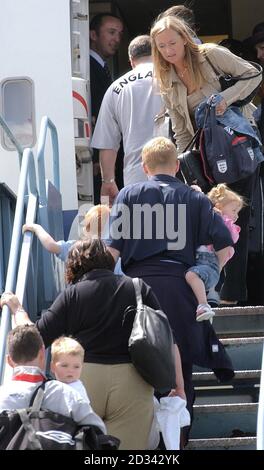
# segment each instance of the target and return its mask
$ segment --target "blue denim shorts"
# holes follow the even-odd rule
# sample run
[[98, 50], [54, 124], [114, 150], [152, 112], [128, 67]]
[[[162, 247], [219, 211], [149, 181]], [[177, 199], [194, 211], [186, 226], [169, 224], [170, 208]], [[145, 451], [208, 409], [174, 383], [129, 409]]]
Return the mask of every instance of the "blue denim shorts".
[[201, 279], [204, 282], [206, 291], [213, 287], [217, 285], [220, 276], [219, 265], [218, 259], [214, 252], [196, 252], [196, 265], [188, 269], [188, 271], [196, 273]]

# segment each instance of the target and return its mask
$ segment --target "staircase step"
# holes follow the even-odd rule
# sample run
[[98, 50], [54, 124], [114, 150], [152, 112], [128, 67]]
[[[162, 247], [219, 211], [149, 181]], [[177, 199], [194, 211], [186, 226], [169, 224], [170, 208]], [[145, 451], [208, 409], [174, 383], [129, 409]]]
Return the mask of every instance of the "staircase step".
[[247, 315], [254, 315], [252, 314], [259, 315], [264, 315], [264, 305], [259, 305], [261, 306], [252, 306], [240, 307], [242, 306], [227, 307], [215, 308], [213, 309], [217, 316], [235, 316], [240, 315], [238, 316]]
[[228, 384], [220, 384], [217, 380], [213, 372], [203, 372], [193, 373], [193, 380], [196, 396], [195, 404], [237, 403], [250, 403], [258, 401], [259, 393], [260, 376], [261, 372], [260, 370], [244, 370], [242, 371], [235, 371], [235, 378]]
[[[248, 383], [252, 385], [260, 382], [260, 378], [261, 370], [236, 370], [234, 379], [232, 380], [231, 385], [242, 384]], [[213, 386], [218, 384], [216, 377], [214, 373], [209, 371], [207, 372], [194, 372], [192, 376], [193, 382], [196, 387], [203, 386]]]
[[199, 439], [191, 439], [188, 444], [185, 450], [256, 450], [256, 437], [239, 437], [235, 438], [221, 438]]
[[191, 439], [186, 449], [195, 450], [256, 450], [256, 431], [258, 400], [260, 378], [261, 362], [264, 340], [264, 305], [255, 307], [227, 307], [215, 310], [214, 325], [216, 332], [222, 336], [221, 341], [232, 360], [235, 371], [235, 376], [232, 382], [220, 385], [212, 371], [196, 367], [194, 368], [193, 379], [196, 395], [196, 400], [194, 408], [194, 419], [191, 431]]
[[248, 369], [253, 370], [261, 369], [262, 351], [263, 351], [264, 337], [259, 337], [247, 338], [235, 338], [221, 339], [222, 344], [225, 346], [227, 352], [230, 356], [232, 360], [235, 370], [239, 370]]
[[237, 404], [224, 404], [202, 405], [194, 405], [194, 419], [191, 431], [191, 439], [224, 438], [231, 437], [235, 434], [246, 436], [254, 436], [256, 433], [257, 411], [257, 403], [242, 403]]
[[259, 386], [251, 387], [253, 386], [241, 386], [235, 388], [231, 386], [221, 386], [217, 387], [195, 387], [195, 391], [196, 395], [195, 404], [198, 405], [224, 404], [249, 403], [257, 403], [259, 399]]
[[231, 307], [216, 308], [214, 309], [215, 315], [213, 324], [214, 328], [218, 335], [224, 335], [233, 336], [244, 335], [249, 336], [255, 334], [259, 336], [264, 334], [264, 306], [256, 306], [252, 307]]

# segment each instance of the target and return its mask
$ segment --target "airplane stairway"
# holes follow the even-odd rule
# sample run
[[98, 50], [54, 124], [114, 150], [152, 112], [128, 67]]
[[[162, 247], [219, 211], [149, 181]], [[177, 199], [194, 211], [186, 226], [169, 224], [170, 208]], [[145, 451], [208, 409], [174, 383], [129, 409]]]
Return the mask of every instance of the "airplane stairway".
[[188, 450], [256, 450], [256, 439], [257, 417], [262, 355], [264, 336], [264, 306], [257, 307], [238, 307], [215, 309], [214, 327], [232, 360], [235, 371], [235, 377], [231, 383], [219, 384], [213, 372], [198, 368], [194, 370], [193, 377], [196, 394], [196, 399], [194, 407], [194, 420], [189, 443], [187, 447]]
[[[49, 254], [41, 245], [37, 238], [29, 231], [22, 234], [22, 224], [40, 223], [55, 239], [63, 239], [63, 229], [62, 206], [60, 190], [58, 141], [56, 126], [45, 115], [41, 122], [36, 159], [34, 157], [32, 150], [28, 148], [19, 153], [20, 161], [20, 174], [16, 199], [4, 184], [0, 185], [0, 254], [1, 258], [0, 267], [0, 285], [1, 291], [14, 291], [33, 321], [52, 303], [64, 286], [64, 271], [62, 263], [53, 255]], [[0, 336], [0, 381], [5, 378], [5, 362], [6, 336], [11, 327], [11, 317], [7, 306], [4, 306], [1, 313]], [[46, 180], [45, 172], [46, 139], [48, 130], [50, 130], [53, 154], [53, 172], [52, 181]]]

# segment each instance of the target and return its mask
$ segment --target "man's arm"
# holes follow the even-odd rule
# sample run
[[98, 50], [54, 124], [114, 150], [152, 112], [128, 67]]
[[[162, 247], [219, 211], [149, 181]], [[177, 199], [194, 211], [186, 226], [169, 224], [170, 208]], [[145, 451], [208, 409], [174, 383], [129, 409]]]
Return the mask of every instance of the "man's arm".
[[25, 224], [22, 229], [23, 233], [27, 232], [25, 231], [30, 231], [34, 233], [38, 238], [45, 249], [52, 253], [59, 254], [61, 251], [60, 245], [54, 240], [52, 236], [47, 233], [41, 225], [37, 224]]
[[[61, 293], [60, 293], [51, 306], [41, 317], [36, 323], [36, 326], [40, 333], [46, 347], [50, 346], [55, 339], [64, 334], [69, 335], [73, 328], [72, 320], [77, 323], [76, 316], [72, 317], [72, 315], [66, 318], [67, 314], [66, 309], [65, 302], [65, 290]], [[18, 298], [13, 292], [3, 292], [1, 299], [1, 306], [7, 305], [10, 309], [15, 326], [29, 324], [33, 324], [29, 317], [28, 313], [25, 311]], [[72, 308], [68, 309], [72, 312]]]
[[116, 106], [115, 94], [113, 94], [113, 85], [111, 85], [106, 92], [102, 101], [99, 114], [96, 123], [91, 142], [92, 147], [100, 151], [99, 156], [102, 178], [103, 182], [102, 183], [101, 196], [108, 196], [110, 199], [110, 206], [118, 192], [118, 189], [115, 183], [116, 182], [106, 183], [115, 179], [115, 164], [118, 150], [120, 146], [121, 138], [122, 134], [117, 115]]
[[115, 166], [117, 155], [117, 151], [110, 149], [101, 149], [99, 153], [100, 164], [101, 170], [102, 180], [101, 193], [101, 202], [105, 202], [102, 199], [106, 195], [109, 199], [109, 205], [112, 206], [114, 200], [119, 191], [117, 186], [115, 182]]
[[9, 307], [14, 319], [15, 326], [23, 325], [28, 324], [33, 324], [28, 315], [20, 303], [16, 295], [11, 292], [4, 292], [1, 297], [1, 306], [2, 308], [5, 304]]

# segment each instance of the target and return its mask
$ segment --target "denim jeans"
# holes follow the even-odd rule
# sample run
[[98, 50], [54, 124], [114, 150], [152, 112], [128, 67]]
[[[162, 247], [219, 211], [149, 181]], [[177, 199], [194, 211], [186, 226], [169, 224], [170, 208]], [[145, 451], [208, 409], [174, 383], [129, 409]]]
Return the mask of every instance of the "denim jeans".
[[216, 286], [219, 280], [219, 275], [220, 277], [218, 258], [214, 252], [202, 252], [196, 251], [196, 265], [187, 270], [197, 274], [201, 279], [204, 282], [206, 291], [208, 291], [212, 287]]

